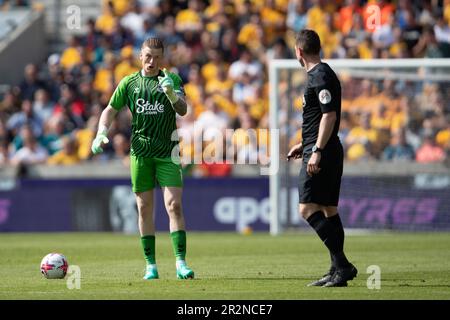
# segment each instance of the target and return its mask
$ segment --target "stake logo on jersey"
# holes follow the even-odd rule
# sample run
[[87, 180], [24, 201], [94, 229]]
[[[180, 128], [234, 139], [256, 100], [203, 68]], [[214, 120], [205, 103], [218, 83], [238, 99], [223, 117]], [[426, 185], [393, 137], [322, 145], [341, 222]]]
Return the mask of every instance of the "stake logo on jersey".
[[145, 101], [143, 98], [139, 98], [136, 102], [136, 113], [140, 114], [149, 115], [153, 115], [164, 112], [164, 105], [158, 101], [155, 102], [155, 104], [151, 104], [149, 101]]
[[[127, 105], [132, 116], [131, 154], [136, 156], [162, 158], [171, 157], [173, 148], [179, 143], [172, 140], [172, 134], [177, 129], [176, 124], [176, 114], [171, 103], [164, 93], [163, 88], [159, 85], [158, 76], [164, 75], [161, 70], [158, 75], [152, 76], [144, 76], [140, 71], [132, 74], [122, 79], [111, 97], [109, 104], [118, 111]], [[181, 78], [177, 75], [173, 73], [168, 73], [174, 83], [174, 91], [178, 93], [183, 93], [183, 87]]]

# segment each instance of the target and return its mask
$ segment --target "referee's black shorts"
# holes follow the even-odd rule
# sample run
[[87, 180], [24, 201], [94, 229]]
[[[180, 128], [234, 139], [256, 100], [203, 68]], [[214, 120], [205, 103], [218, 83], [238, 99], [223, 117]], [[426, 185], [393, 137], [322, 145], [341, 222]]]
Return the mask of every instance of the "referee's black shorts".
[[319, 173], [309, 176], [307, 172], [307, 165], [312, 153], [311, 148], [305, 148], [302, 161], [302, 165], [299, 177], [299, 203], [314, 203], [325, 206], [338, 206], [340, 190], [341, 179], [343, 171], [343, 164], [344, 154], [342, 145], [339, 143], [334, 146], [327, 146], [322, 152], [321, 160], [319, 166], [321, 169]]

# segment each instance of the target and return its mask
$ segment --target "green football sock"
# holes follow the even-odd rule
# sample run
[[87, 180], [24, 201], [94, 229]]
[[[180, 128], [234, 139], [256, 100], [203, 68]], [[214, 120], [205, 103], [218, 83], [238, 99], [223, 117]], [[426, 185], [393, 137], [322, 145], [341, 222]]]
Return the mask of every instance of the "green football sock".
[[184, 230], [180, 230], [171, 233], [172, 243], [174, 251], [175, 256], [177, 260], [185, 260], [186, 252], [186, 233]]
[[152, 235], [141, 236], [141, 242], [144, 253], [145, 261], [146, 259], [147, 264], [156, 264], [155, 251], [155, 237], [156, 236]]

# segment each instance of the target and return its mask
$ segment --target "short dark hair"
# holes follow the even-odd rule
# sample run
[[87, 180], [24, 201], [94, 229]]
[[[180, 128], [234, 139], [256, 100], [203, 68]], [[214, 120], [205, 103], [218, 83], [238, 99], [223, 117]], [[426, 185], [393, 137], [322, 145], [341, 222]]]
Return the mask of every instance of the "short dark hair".
[[320, 39], [317, 33], [313, 30], [307, 29], [303, 29], [297, 34], [296, 39], [296, 43], [297, 47], [301, 48], [305, 54], [310, 55], [316, 55], [320, 53], [321, 47]]
[[155, 37], [150, 37], [152, 38], [148, 38], [143, 42], [142, 47], [142, 48], [147, 47], [153, 49], [162, 49], [164, 53], [164, 45], [162, 39]]

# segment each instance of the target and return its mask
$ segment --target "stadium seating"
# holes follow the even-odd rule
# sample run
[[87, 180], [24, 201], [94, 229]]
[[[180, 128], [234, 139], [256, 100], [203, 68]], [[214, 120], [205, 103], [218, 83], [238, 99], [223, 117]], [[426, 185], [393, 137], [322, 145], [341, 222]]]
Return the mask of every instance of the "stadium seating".
[[[110, 130], [112, 143], [107, 148], [105, 154], [94, 157], [86, 150], [96, 130], [95, 125], [102, 109], [106, 106], [115, 87], [124, 75], [139, 70], [138, 52], [143, 39], [152, 36], [162, 36], [166, 45], [165, 65], [177, 72], [184, 80], [190, 116], [179, 120], [179, 127], [190, 128], [196, 119], [207, 119], [208, 126], [226, 128], [263, 129], [268, 127], [268, 109], [267, 62], [273, 58], [294, 58], [293, 43], [295, 33], [303, 28], [314, 28], [322, 38], [323, 58], [330, 59], [348, 58], [379, 59], [450, 57], [450, 1], [445, 1], [443, 6], [428, 5], [429, 1], [350, 1], [356, 5], [347, 5], [347, 1], [276, 0], [147, 1], [102, 0], [102, 13], [92, 17], [83, 27], [83, 34], [69, 36], [62, 52], [53, 52], [40, 68], [28, 64], [24, 70], [24, 79], [19, 86], [10, 88], [0, 99], [0, 165], [22, 162], [26, 163], [71, 164], [83, 161], [106, 161], [116, 158], [127, 163], [123, 140], [130, 137], [130, 113], [122, 112]], [[394, 81], [352, 83], [343, 79], [343, 117], [340, 135], [345, 147], [347, 161], [362, 161], [367, 159], [442, 162], [450, 157], [450, 91], [435, 84], [429, 84], [408, 93]], [[381, 11], [380, 26], [371, 29], [366, 8], [370, 5], [377, 5]], [[31, 138], [48, 156], [33, 157], [33, 152], [20, 152]], [[258, 156], [256, 148], [244, 148], [252, 139], [243, 139], [242, 153], [235, 154], [246, 159]], [[229, 175], [230, 169], [210, 170], [203, 165], [198, 168], [200, 176], [215, 172], [219, 175]], [[65, 149], [78, 148], [73, 157], [61, 156]], [[194, 152], [194, 148], [186, 143], [182, 145], [182, 153]], [[292, 144], [301, 132], [296, 132], [291, 138]], [[268, 144], [267, 139], [258, 139], [260, 144]], [[300, 96], [293, 106], [301, 106]], [[237, 130], [234, 135], [243, 134]]]

